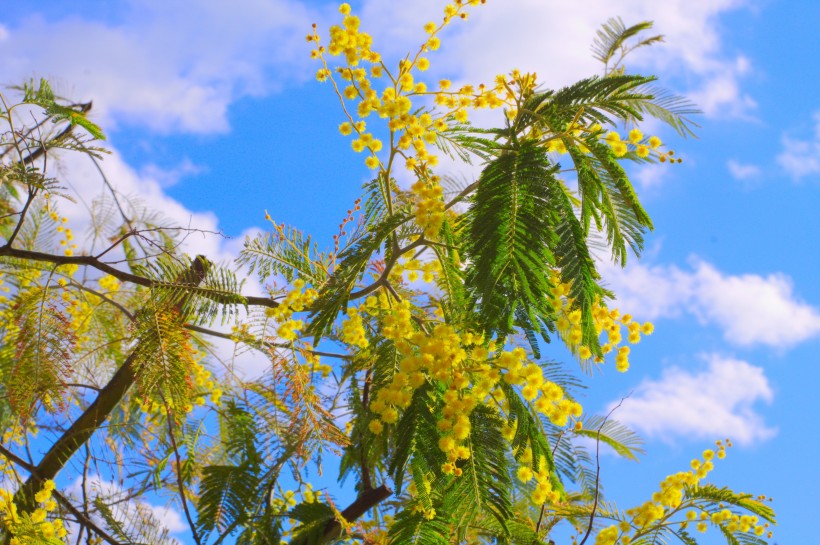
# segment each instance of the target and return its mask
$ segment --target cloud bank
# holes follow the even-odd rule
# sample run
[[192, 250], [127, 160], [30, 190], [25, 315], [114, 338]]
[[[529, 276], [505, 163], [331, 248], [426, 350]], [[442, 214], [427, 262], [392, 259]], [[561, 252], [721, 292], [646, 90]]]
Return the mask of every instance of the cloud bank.
[[[630, 397], [626, 398], [614, 414], [615, 418], [649, 437], [670, 441], [676, 438], [713, 440], [727, 438], [746, 445], [767, 440], [778, 432], [775, 428], [768, 427], [754, 406], [760, 402], [771, 403], [775, 395], [762, 369], [742, 360], [711, 354], [701, 356], [706, 363], [705, 369], [694, 371], [673, 367], [666, 370], [659, 379], [645, 379]], [[613, 409], [617, 403], [611, 403], [608, 410]]]

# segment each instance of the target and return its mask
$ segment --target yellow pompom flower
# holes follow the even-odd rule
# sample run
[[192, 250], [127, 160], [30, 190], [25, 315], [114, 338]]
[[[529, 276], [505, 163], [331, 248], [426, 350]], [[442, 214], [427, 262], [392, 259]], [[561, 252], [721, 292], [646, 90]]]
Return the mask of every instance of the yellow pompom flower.
[[533, 477], [533, 473], [531, 468], [527, 466], [520, 466], [517, 471], [517, 477], [521, 482], [526, 483], [530, 481]]
[[343, 94], [346, 98], [350, 100], [355, 99], [359, 95], [358, 91], [355, 86], [351, 85], [349, 86], [348, 86], [344, 89]]
[[326, 81], [330, 75], [330, 73], [328, 69], [323, 68], [318, 70], [315, 77], [316, 77], [317, 81], [322, 82]]
[[30, 516], [32, 523], [40, 523], [46, 519], [47, 513], [44, 509], [38, 508], [33, 511]]
[[377, 435], [381, 434], [384, 428], [383, 424], [380, 420], [374, 419], [369, 424], [368, 428], [372, 433]]
[[628, 149], [626, 144], [620, 141], [612, 142], [612, 150], [616, 157], [621, 157], [627, 154]]
[[454, 438], [450, 435], [445, 435], [440, 438], [438, 442], [438, 446], [443, 452], [448, 453], [454, 451], [456, 447], [456, 443]]

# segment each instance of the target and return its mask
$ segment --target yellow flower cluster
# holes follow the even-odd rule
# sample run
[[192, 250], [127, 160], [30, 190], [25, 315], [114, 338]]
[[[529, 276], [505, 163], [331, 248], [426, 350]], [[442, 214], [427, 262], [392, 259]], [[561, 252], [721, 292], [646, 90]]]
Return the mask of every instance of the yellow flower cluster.
[[10, 545], [21, 545], [42, 543], [46, 540], [62, 539], [67, 535], [67, 531], [62, 520], [58, 518], [52, 518], [48, 521], [48, 513], [56, 510], [57, 504], [52, 495], [56, 484], [51, 480], [47, 480], [40, 491], [35, 494], [35, 501], [41, 505], [30, 512], [19, 512], [17, 506], [13, 500], [13, 493], [4, 489], [0, 489], [0, 527], [4, 532], [16, 536], [10, 539]]
[[313, 503], [321, 501], [322, 491], [314, 491], [312, 486], [310, 483], [306, 483], [305, 488], [301, 492], [303, 501], [307, 503]]
[[291, 490], [287, 490], [282, 493], [280, 497], [276, 497], [272, 499], [271, 504], [272, 507], [275, 512], [284, 512], [297, 505], [296, 492]]
[[359, 313], [357, 308], [353, 307], [349, 307], [347, 311], [348, 320], [343, 321], [341, 335], [342, 340], [347, 344], [361, 348], [367, 348], [369, 344], [361, 315]]
[[[532, 452], [529, 446], [524, 453], [518, 461], [521, 464], [516, 473], [518, 480], [525, 484], [535, 479], [536, 485], [530, 496], [531, 501], [536, 505], [542, 505], [546, 503], [554, 504], [560, 501], [560, 495], [557, 491], [553, 490], [549, 472], [546, 466], [546, 461], [543, 457], [539, 459], [538, 468], [537, 472], [532, 470]], [[511, 441], [514, 433], [506, 438]]]
[[[510, 351], [502, 351], [495, 360], [497, 370], [503, 372], [500, 378], [508, 384], [521, 387], [521, 396], [526, 400], [532, 403], [537, 412], [544, 415], [555, 425], [561, 427], [566, 426], [571, 418], [580, 418], [583, 409], [580, 404], [565, 397], [564, 390], [557, 384], [546, 379], [540, 366], [534, 363], [528, 363], [526, 351], [519, 346]], [[497, 399], [502, 411], [508, 413], [508, 407], [503, 391], [499, 390], [493, 392], [493, 397]], [[491, 380], [495, 378], [498, 371], [491, 369], [487, 373]], [[510, 428], [508, 440], [512, 440], [515, 430]]]
[[[416, 54], [400, 61], [396, 72], [392, 72], [372, 48], [372, 36], [360, 30], [359, 18], [351, 14], [349, 4], [342, 4], [339, 9], [344, 17], [341, 26], [335, 25], [330, 28], [330, 40], [326, 48], [315, 29], [307, 40], [316, 46], [311, 52], [311, 57], [321, 60], [323, 66], [315, 75], [319, 81], [331, 80], [349, 119], [338, 127], [344, 136], [355, 135], [352, 146], [357, 153], [367, 150], [371, 153], [364, 161], [369, 168], [389, 169], [396, 154], [403, 156], [407, 169], [424, 174], [438, 162], [438, 157], [428, 151], [427, 146], [436, 143], [437, 134], [447, 130], [451, 122], [467, 122], [469, 108], [497, 108], [507, 103], [499, 95], [506, 94], [503, 77], [499, 78], [494, 89], [466, 85], [457, 91], [450, 91], [451, 82], [441, 79], [437, 91], [428, 90], [428, 83], [416, 80], [414, 73], [429, 70], [430, 60], [425, 54], [440, 48], [440, 40], [436, 35], [455, 18], [467, 18], [466, 7], [482, 3], [476, 0], [447, 5], [442, 24], [428, 23], [423, 28], [428, 35]], [[374, 112], [387, 121], [391, 146], [388, 167], [375, 156], [382, 148], [382, 142], [366, 131], [366, 123], [361, 120], [355, 122], [344, 101], [357, 101], [355, 111], [357, 118], [364, 119]], [[411, 113], [415, 108], [411, 97], [423, 98], [434, 95], [435, 104], [446, 107], [438, 116], [427, 112], [416, 115]], [[326, 55], [343, 56], [346, 64], [334, 70], [345, 84], [337, 83], [327, 61]], [[383, 91], [376, 90], [374, 80], [388, 79]], [[370, 68], [359, 67], [360, 63], [368, 63]]]
[[304, 321], [291, 318], [295, 312], [301, 312], [306, 310], [318, 296], [318, 292], [312, 288], [305, 289], [305, 282], [300, 279], [296, 279], [293, 283], [293, 288], [280, 303], [277, 307], [266, 310], [266, 314], [275, 320], [279, 325], [277, 332], [278, 336], [288, 341], [295, 341], [299, 336], [299, 332], [304, 326]]
[[706, 532], [709, 522], [730, 534], [753, 531], [757, 536], [762, 536], [768, 527], [768, 523], [761, 525], [757, 516], [737, 514], [728, 509], [709, 511], [696, 505], [694, 501], [685, 499], [685, 488], [695, 487], [714, 469], [713, 458], [725, 458], [726, 448], [731, 446], [731, 441], [717, 441], [717, 451], [710, 449], [703, 451], [703, 459], [693, 459], [691, 463], [691, 471], [681, 472], [666, 477], [660, 486], [660, 490], [654, 493], [651, 500], [635, 508], [625, 511], [632, 520], [625, 520], [603, 529], [599, 532], [595, 541], [596, 545], [628, 545], [635, 539], [643, 536], [652, 524], [661, 521], [669, 521], [675, 513], [687, 507], [695, 507], [686, 513], [685, 520], [678, 522], [682, 530], [695, 521], [698, 532]]
[[391, 271], [391, 280], [400, 278], [406, 272], [406, 279], [410, 282], [416, 282], [420, 276], [423, 281], [427, 283], [433, 282], [437, 275], [441, 270], [441, 264], [436, 260], [426, 262], [422, 262], [414, 258], [403, 262], [399, 261], [393, 267]]
[[573, 125], [564, 132], [552, 135], [546, 140], [546, 151], [562, 154], [568, 153], [567, 143], [570, 142], [583, 153], [589, 153], [588, 149], [584, 142], [584, 138], [594, 136], [607, 143], [611, 148], [615, 157], [624, 157], [632, 150], [638, 158], [646, 158], [654, 154], [660, 162], [681, 163], [682, 159], [674, 158], [674, 151], [661, 152], [659, 148], [663, 145], [661, 139], [656, 136], [645, 137], [642, 131], [636, 127], [630, 130], [624, 139], [617, 131], [605, 132], [601, 125], [596, 123], [588, 127]]
[[[471, 432], [470, 415], [478, 404], [489, 404], [497, 408], [502, 417], [509, 419], [509, 404], [501, 387], [502, 382], [519, 388], [523, 398], [531, 402], [537, 411], [559, 426], [565, 426], [571, 418], [578, 418], [583, 410], [579, 404], [566, 398], [561, 387], [545, 378], [541, 367], [529, 361], [524, 348], [497, 351], [494, 341], [485, 343], [483, 336], [471, 331], [459, 332], [449, 324], [430, 320], [430, 332], [415, 328], [409, 300], [392, 304], [385, 294], [369, 297], [359, 311], [377, 317], [383, 336], [394, 342], [400, 357], [397, 371], [389, 382], [378, 389], [369, 407], [376, 416], [368, 426], [373, 434], [381, 434], [387, 425], [395, 424], [411, 402], [415, 391], [430, 380], [443, 386], [441, 418], [437, 424], [439, 433], [438, 446], [448, 457], [442, 467], [443, 473], [461, 475], [457, 461], [470, 458], [471, 452], [467, 441]], [[553, 494], [546, 467], [535, 472], [523, 470], [519, 477], [535, 478], [539, 481], [532, 499], [542, 502]], [[512, 442], [516, 428], [505, 428], [504, 437]]]
[[600, 137], [609, 144], [615, 156], [620, 157], [624, 157], [631, 149], [639, 158], [646, 158], [655, 153], [660, 162], [681, 163], [682, 159], [678, 158], [674, 159], [674, 151], [662, 152], [658, 150], [661, 146], [662, 142], [660, 138], [654, 135], [646, 138], [641, 130], [636, 127], [630, 130], [625, 140], [621, 136], [617, 131], [611, 131], [603, 135], [603, 129], [597, 124], [590, 128], [590, 132], [596, 134], [600, 134]]
[[[746, 533], [752, 531], [758, 536], [762, 536], [768, 527], [768, 523], [763, 524], [759, 524], [759, 517], [752, 515], [740, 515], [728, 509], [723, 509], [713, 513], [708, 517], [713, 525], [724, 528], [728, 533]], [[698, 530], [702, 532], [706, 530], [706, 524], [702, 522], [698, 524]], [[696, 516], [696, 511], [690, 511], [686, 516]], [[701, 516], [707, 513], [702, 512]]]
[[[616, 370], [623, 372], [628, 371], [630, 346], [619, 346], [623, 340], [625, 327], [627, 341], [631, 344], [639, 343], [642, 335], [652, 335], [655, 326], [650, 322], [639, 323], [629, 314], [621, 315], [618, 309], [609, 309], [599, 301], [592, 308], [593, 323], [597, 334], [607, 333], [607, 342], [602, 344], [602, 352], [606, 354], [615, 351]], [[568, 295], [571, 289], [569, 283], [561, 282], [556, 275], [552, 275], [553, 286], [551, 290], [551, 303], [556, 312], [556, 326], [565, 343], [584, 361], [594, 357], [589, 346], [582, 345], [581, 310], [572, 308], [574, 301]], [[595, 356], [594, 363], [603, 363], [603, 358]]]
[[5, 285], [5, 281], [4, 280], [0, 271], [0, 304], [8, 302], [8, 297], [2, 294], [10, 292], [10, 287]]
[[119, 280], [115, 277], [110, 275], [106, 275], [99, 279], [98, 283], [101, 288], [110, 294], [118, 292], [121, 286]]
[[[2, 443], [9, 446], [12, 442], [18, 445], [23, 445], [25, 441], [27, 432], [25, 423], [15, 422], [2, 433]], [[30, 427], [35, 425], [29, 421]]]
[[77, 341], [82, 343], [88, 342], [91, 338], [86, 334], [91, 325], [91, 318], [95, 308], [84, 298], [81, 300], [76, 297], [71, 295], [69, 291], [64, 291], [62, 295], [64, 300], [67, 302], [66, 313], [71, 317], [71, 330], [76, 336]]
[[[201, 351], [195, 351], [192, 347], [188, 363], [192, 379], [192, 402], [187, 403], [181, 409], [186, 414], [190, 414], [196, 406], [204, 405], [209, 398], [214, 406], [220, 406], [223, 393], [222, 389], [218, 387], [211, 371], [202, 364], [207, 354]], [[140, 411], [153, 416], [166, 416], [169, 408], [175, 409], [173, 400], [169, 399], [164, 403], [160, 400], [146, 397], [140, 402]]]
[[59, 242], [60, 246], [64, 247], [64, 254], [67, 256], [72, 256], [77, 247], [77, 244], [71, 242], [74, 238], [72, 230], [63, 225], [68, 222], [68, 218], [59, 216], [56, 212], [52, 211], [49, 215], [53, 221], [58, 222], [56, 229], [57, 233], [62, 233], [63, 237]]
[[443, 192], [437, 176], [432, 176], [428, 181], [420, 177], [411, 187], [412, 194], [415, 198], [414, 209], [414, 214], [416, 222], [424, 231], [425, 237], [430, 240], [436, 240], [445, 218], [445, 205], [443, 199]]

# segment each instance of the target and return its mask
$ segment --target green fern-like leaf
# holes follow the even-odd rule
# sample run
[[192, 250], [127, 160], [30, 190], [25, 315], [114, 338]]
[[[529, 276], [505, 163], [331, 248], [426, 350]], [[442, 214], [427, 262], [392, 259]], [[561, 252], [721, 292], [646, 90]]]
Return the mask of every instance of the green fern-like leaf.
[[[615, 55], [620, 50], [627, 53], [626, 40], [652, 28], [654, 23], [647, 21], [641, 22], [626, 28], [621, 18], [610, 18], [598, 31], [592, 46], [593, 56], [605, 65], [609, 65]], [[662, 41], [664, 36], [659, 35], [643, 39], [627, 50], [647, 46]]]
[[709, 485], [687, 488], [687, 496], [694, 499], [705, 500], [715, 504], [723, 503], [743, 509], [752, 513], [772, 523], [775, 523], [775, 513], [768, 505], [754, 498], [751, 494], [739, 493], [733, 491], [727, 488], [720, 488], [714, 485]]
[[249, 507], [258, 502], [258, 479], [253, 467], [249, 465], [238, 466], [224, 465], [212, 465], [203, 468], [200, 486], [200, 495], [198, 503], [198, 516], [197, 525], [199, 531], [206, 535], [214, 530], [223, 531], [230, 529], [242, 524], [248, 519]]
[[339, 264], [328, 279], [319, 289], [319, 296], [313, 304], [309, 318], [310, 322], [304, 333], [314, 336], [314, 346], [327, 333], [338, 315], [346, 306], [351, 293], [364, 272], [368, 263], [394, 229], [406, 222], [408, 218], [400, 215], [395, 215], [386, 219], [372, 228], [353, 244], [339, 254]]
[[640, 437], [627, 427], [612, 419], [599, 416], [589, 416], [583, 422], [583, 428], [574, 432], [578, 435], [590, 438], [594, 440], [599, 440], [609, 446], [622, 457], [637, 461], [637, 455], [644, 452], [641, 447], [643, 443]]
[[304, 502], [295, 506], [288, 514], [289, 517], [299, 521], [299, 525], [293, 529], [293, 537], [289, 545], [322, 545], [325, 531], [328, 523], [335, 519], [335, 512], [329, 505], [319, 502], [314, 502], [310, 503]]
[[390, 529], [389, 538], [390, 545], [450, 545], [450, 526], [447, 519], [437, 515], [431, 519], [426, 518], [424, 513], [407, 509], [400, 511]]
[[415, 391], [410, 404], [397, 424], [395, 434], [396, 439], [393, 449], [393, 456], [389, 465], [389, 471], [393, 478], [397, 495], [401, 492], [407, 465], [411, 458], [416, 459], [415, 464], [414, 476], [430, 473], [441, 477], [441, 465], [447, 460], [439, 448], [435, 440], [430, 440], [439, 436], [436, 426], [437, 421], [438, 403], [433, 401], [430, 386], [423, 386]]
[[67, 106], [60, 104], [57, 100], [47, 80], [41, 79], [36, 87], [33, 81], [23, 86], [24, 95], [23, 102], [37, 105], [43, 108], [48, 116], [52, 118], [55, 122], [63, 121], [67, 121], [72, 125], [79, 125], [91, 134], [93, 138], [101, 140], [106, 140], [101, 128], [89, 120], [86, 116], [86, 112], [77, 107]]
[[461, 465], [462, 475], [452, 481], [451, 486], [445, 494], [443, 502], [454, 522], [454, 530], [462, 539], [478, 515], [483, 512], [487, 512], [496, 519], [501, 529], [506, 532], [507, 521], [512, 518], [511, 488], [512, 484], [507, 459], [508, 444], [501, 434], [502, 421], [492, 409], [479, 405], [470, 416], [471, 428], [469, 446], [472, 456]]
[[463, 243], [468, 264], [465, 274], [465, 283], [471, 303], [477, 310], [478, 320], [485, 331], [505, 336], [511, 332], [518, 310], [524, 315], [533, 329], [538, 329], [539, 319], [552, 313], [547, 293], [551, 286], [547, 272], [554, 264], [554, 257], [549, 249], [554, 246], [554, 211], [550, 198], [550, 187], [555, 181], [557, 167], [550, 164], [537, 142], [528, 139], [484, 168], [470, 209], [463, 218]]
[[256, 272], [261, 283], [275, 274], [281, 274], [288, 282], [292, 282], [298, 277], [315, 286], [321, 285], [327, 279], [327, 256], [319, 251], [311, 237], [292, 227], [285, 227], [280, 231], [259, 235], [254, 238], [247, 238], [237, 261], [241, 265], [247, 266], [251, 273]]
[[169, 532], [153, 514], [147, 505], [139, 503], [130, 502], [125, 498], [116, 496], [108, 498], [97, 497], [94, 501], [94, 506], [113, 536], [119, 539], [123, 545], [178, 545], [177, 541], [167, 536]]

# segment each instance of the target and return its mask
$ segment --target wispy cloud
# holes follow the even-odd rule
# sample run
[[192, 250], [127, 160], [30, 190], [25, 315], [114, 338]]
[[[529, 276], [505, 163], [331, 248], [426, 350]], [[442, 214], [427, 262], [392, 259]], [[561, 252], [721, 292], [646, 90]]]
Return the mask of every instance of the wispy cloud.
[[758, 165], [741, 163], [733, 159], [727, 160], [727, 168], [731, 176], [736, 180], [745, 181], [759, 177], [761, 174], [761, 170]]
[[723, 273], [707, 262], [694, 258], [691, 262], [692, 270], [685, 270], [673, 265], [647, 265], [636, 263], [623, 270], [613, 266], [604, 265], [604, 276], [618, 296], [617, 306], [645, 319], [670, 318], [686, 314], [692, 315], [704, 324], [717, 325], [723, 332], [724, 338], [731, 343], [743, 346], [764, 345], [776, 348], [787, 348], [820, 335], [820, 309], [801, 300], [795, 293], [790, 277], [779, 272], [765, 276], [754, 274], [731, 275]]
[[[727, 437], [742, 444], [748, 444], [764, 441], [774, 436], [778, 430], [768, 426], [756, 409], [758, 402], [771, 403], [774, 395], [763, 369], [745, 361], [713, 354], [701, 356], [706, 365], [696, 372], [674, 367], [665, 370], [660, 379], [645, 379], [630, 397], [624, 400], [614, 417], [647, 436], [669, 441], [679, 438], [690, 439], [721, 439]], [[609, 410], [617, 404], [611, 403]]]
[[782, 139], [783, 150], [777, 157], [777, 162], [793, 179], [798, 180], [804, 177], [820, 175], [820, 110], [813, 115], [815, 125], [813, 138], [807, 139], [798, 139], [784, 135]]

